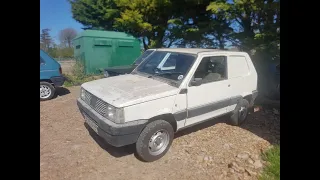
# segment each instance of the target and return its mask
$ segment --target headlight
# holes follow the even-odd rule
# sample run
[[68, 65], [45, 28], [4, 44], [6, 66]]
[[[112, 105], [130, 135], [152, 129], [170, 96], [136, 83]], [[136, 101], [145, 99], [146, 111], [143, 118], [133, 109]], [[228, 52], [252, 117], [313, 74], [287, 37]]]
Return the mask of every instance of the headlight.
[[[92, 95], [88, 92], [82, 88], [80, 90], [80, 98], [91, 107], [95, 111], [102, 115], [109, 120], [114, 122], [117, 123], [124, 123], [124, 112], [123, 108], [117, 108], [105, 102], [102, 102], [101, 98], [98, 105], [94, 104], [93, 106], [90, 101], [89, 103], [90, 98], [91, 100], [90, 95], [93, 96], [95, 95]], [[86, 93], [88, 93], [87, 96], [88, 96], [86, 99]], [[105, 109], [104, 109], [105, 106], [107, 108]], [[102, 107], [104, 108], [102, 109], [101, 107]], [[103, 107], [102, 105], [103, 103]]]
[[116, 112], [116, 108], [112, 107], [114, 106], [108, 105], [107, 110], [107, 115], [106, 113], [107, 117], [107, 118], [114, 119], [115, 117]]
[[85, 91], [82, 87], [80, 91], [80, 96], [82, 100], [85, 100]]
[[109, 105], [108, 104], [107, 109], [105, 116], [106, 118], [116, 123], [124, 123], [124, 113], [123, 108], [117, 108], [111, 105]]

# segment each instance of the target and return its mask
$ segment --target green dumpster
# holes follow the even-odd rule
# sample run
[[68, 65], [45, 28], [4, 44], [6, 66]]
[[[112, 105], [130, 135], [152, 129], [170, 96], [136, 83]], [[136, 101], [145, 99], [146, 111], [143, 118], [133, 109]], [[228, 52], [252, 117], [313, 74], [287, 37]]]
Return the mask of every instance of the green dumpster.
[[140, 41], [136, 38], [125, 33], [121, 32], [106, 31], [90, 30], [86, 30], [81, 33], [73, 39], [74, 53], [76, 60], [80, 60], [84, 65], [86, 75], [87, 74], [96, 74], [100, 73], [99, 69], [107, 68], [108, 67], [128, 65], [132, 64], [134, 61], [141, 53]]

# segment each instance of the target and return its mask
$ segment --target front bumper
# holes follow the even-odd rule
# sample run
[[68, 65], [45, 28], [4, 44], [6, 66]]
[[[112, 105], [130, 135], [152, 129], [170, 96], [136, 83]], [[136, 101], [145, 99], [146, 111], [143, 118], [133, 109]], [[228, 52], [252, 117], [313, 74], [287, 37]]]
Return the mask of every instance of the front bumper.
[[56, 88], [57, 87], [62, 86], [63, 85], [65, 81], [65, 77], [63, 76], [57, 76], [50, 78], [50, 79]]
[[[147, 123], [147, 120], [137, 120], [122, 124], [118, 124], [111, 121], [102, 116], [94, 110], [82, 100], [80, 98], [77, 100], [77, 104], [81, 113], [86, 120], [87, 121], [92, 122], [89, 126], [101, 137], [108, 143], [113, 146], [118, 147], [119, 147], [135, 143], [139, 137], [140, 133]], [[94, 129], [90, 126], [95, 126]]]

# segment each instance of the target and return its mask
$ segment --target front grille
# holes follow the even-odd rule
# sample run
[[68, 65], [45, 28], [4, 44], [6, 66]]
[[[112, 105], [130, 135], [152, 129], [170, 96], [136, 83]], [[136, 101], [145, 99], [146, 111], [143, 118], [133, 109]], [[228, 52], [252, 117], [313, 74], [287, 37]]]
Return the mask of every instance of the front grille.
[[86, 91], [85, 92], [85, 99], [83, 99], [85, 102], [86, 103], [98, 113], [103, 116], [105, 116], [107, 109], [108, 104], [95, 96], [90, 93]]

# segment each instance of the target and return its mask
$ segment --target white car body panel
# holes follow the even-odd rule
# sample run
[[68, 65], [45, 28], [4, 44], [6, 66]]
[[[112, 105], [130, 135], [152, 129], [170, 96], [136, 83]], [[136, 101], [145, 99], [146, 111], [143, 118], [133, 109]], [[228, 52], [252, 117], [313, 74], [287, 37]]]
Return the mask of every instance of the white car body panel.
[[171, 86], [166, 83], [156, 80], [137, 75], [128, 74], [107, 78], [101, 79], [89, 82], [83, 84], [82, 87], [86, 90], [104, 101], [116, 107], [124, 107], [145, 102], [164, 97], [173, 95], [177, 93], [179, 89], [175, 87]]
[[[185, 50], [165, 49], [159, 49], [165, 51], [181, 52], [197, 54], [198, 56], [190, 70], [183, 80], [179, 87], [172, 86], [167, 83], [152, 78], [148, 78], [137, 74], [130, 74], [117, 76], [85, 83], [81, 87], [106, 102], [118, 108], [124, 108], [125, 123], [141, 119], [148, 119], [165, 114], [171, 114], [180, 118], [176, 119], [177, 130], [221, 115], [233, 111], [236, 105], [236, 101], [231, 100], [235, 97], [244, 97], [251, 94], [257, 90], [257, 73], [248, 54], [243, 52], [215, 51], [208, 51], [204, 52], [194, 49], [189, 51]], [[209, 56], [227, 56], [227, 67], [228, 79], [209, 83], [198, 86], [189, 86], [191, 80], [202, 58]], [[205, 110], [212, 107], [214, 110], [207, 112]], [[185, 91], [187, 93], [179, 93]]]

